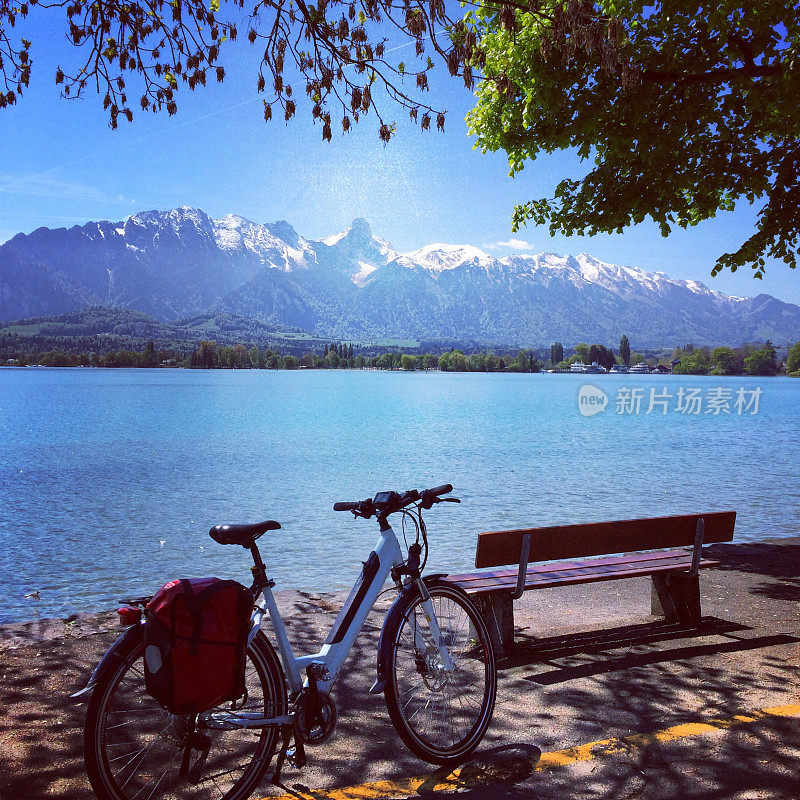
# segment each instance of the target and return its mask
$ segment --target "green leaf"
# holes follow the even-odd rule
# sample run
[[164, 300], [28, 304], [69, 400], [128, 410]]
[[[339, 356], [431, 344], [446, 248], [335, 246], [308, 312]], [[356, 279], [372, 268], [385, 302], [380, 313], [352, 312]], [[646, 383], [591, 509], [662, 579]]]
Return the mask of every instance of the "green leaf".
[[[475, 137], [474, 146], [484, 152], [505, 151], [512, 176], [542, 154], [563, 150], [580, 156], [584, 172], [581, 180], [560, 181], [552, 198], [516, 206], [512, 224], [546, 224], [551, 233], [613, 233], [650, 219], [666, 236], [674, 226], [690, 227], [734, 209], [737, 200], [765, 202], [751, 237], [734, 253], [719, 257], [714, 272], [747, 264], [762, 272], [761, 258], [796, 263], [800, 225], [796, 202], [781, 202], [786, 190], [778, 184], [778, 175], [790, 175], [794, 193], [800, 124], [798, 77], [789, 66], [796, 58], [798, 29], [788, 21], [792, 12], [783, 4], [742, 4], [740, 0], [718, 0], [714, 5], [674, 1], [648, 5], [639, 0], [596, 0], [588, 5], [565, 0], [547, 3], [548, 15], [516, 12], [517, 31], [509, 32], [496, 5], [478, 4], [467, 21], [476, 30], [485, 59], [484, 80], [477, 85], [475, 107], [467, 115], [468, 131]], [[773, 72], [755, 74], [743, 63], [742, 36], [755, 64], [777, 67]], [[553, 29], [551, 9], [563, 10], [562, 24]], [[465, 35], [452, 28], [453, 37]]]

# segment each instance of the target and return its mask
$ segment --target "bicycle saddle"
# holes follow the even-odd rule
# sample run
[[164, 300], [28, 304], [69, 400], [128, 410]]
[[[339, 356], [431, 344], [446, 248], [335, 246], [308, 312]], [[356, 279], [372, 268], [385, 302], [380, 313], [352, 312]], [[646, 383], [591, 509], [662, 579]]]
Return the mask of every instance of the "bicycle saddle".
[[258, 538], [267, 531], [280, 529], [281, 525], [277, 521], [268, 520], [259, 523], [243, 524], [225, 524], [212, 527], [209, 532], [212, 539], [221, 544], [235, 544], [248, 547]]

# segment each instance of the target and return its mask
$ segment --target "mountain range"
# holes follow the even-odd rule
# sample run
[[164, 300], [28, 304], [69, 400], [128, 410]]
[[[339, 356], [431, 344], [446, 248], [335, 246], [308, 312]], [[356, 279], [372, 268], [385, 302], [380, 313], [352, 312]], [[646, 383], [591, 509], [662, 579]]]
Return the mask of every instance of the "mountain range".
[[800, 307], [764, 294], [749, 299], [727, 296], [695, 281], [674, 279], [662, 273], [604, 263], [589, 255], [565, 256], [549, 253], [495, 258], [472, 246], [433, 244], [402, 254], [373, 234], [367, 221], [357, 218], [347, 230], [321, 240], [305, 239], [288, 222], [258, 224], [232, 214], [215, 220], [199, 209], [184, 208], [135, 214], [122, 222], [94, 222], [66, 229], [40, 228], [29, 234], [18, 234], [0, 247], [0, 320], [56, 315], [97, 305], [133, 309], [165, 322], [201, 314], [222, 313], [304, 331], [328, 339], [367, 341], [386, 337], [542, 346], [558, 339], [566, 344], [583, 340], [614, 345], [624, 332], [637, 347], [670, 346], [681, 343], [733, 345], [770, 339], [781, 342], [800, 338]]

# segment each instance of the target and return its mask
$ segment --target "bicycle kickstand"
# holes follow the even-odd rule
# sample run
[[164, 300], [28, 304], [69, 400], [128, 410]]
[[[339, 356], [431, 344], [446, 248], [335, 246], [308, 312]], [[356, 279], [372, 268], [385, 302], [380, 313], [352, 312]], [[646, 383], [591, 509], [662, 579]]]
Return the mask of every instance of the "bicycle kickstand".
[[273, 774], [272, 781], [273, 785], [280, 785], [282, 768], [291, 742], [293, 725], [281, 725], [281, 746], [276, 761], [275, 769]]
[[[273, 785], [281, 785], [281, 773], [285, 762], [288, 758], [290, 764], [297, 769], [301, 769], [307, 763], [303, 742], [294, 729], [294, 725], [283, 725], [281, 728], [282, 744], [276, 760], [276, 764], [272, 779]], [[294, 733], [295, 743], [294, 748], [290, 748], [291, 740]]]

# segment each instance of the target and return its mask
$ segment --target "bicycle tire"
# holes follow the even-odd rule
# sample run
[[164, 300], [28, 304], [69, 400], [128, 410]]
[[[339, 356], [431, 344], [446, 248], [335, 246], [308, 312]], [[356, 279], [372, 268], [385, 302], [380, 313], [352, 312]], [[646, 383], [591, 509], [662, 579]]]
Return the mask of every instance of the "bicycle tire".
[[[203, 728], [211, 743], [207, 758], [200, 765], [198, 756], [194, 764], [197, 773], [188, 778], [180, 779], [179, 770], [185, 747], [180, 741], [181, 732], [186, 730], [187, 718], [172, 716], [146, 693], [142, 668], [143, 638], [141, 633], [115, 642], [111, 666], [101, 675], [89, 701], [84, 731], [84, 760], [90, 783], [99, 800], [179, 800], [201, 796], [223, 800], [246, 800], [262, 779], [274, 754], [279, 734], [278, 728], [224, 730]], [[285, 680], [275, 650], [264, 635], [259, 632], [248, 648], [246, 674], [248, 694], [244, 710], [257, 710], [268, 716], [286, 714], [287, 701]], [[229, 766], [234, 758], [239, 762], [235, 767]], [[246, 753], [237, 754], [246, 745]]]
[[451, 673], [444, 670], [421, 606], [421, 598], [417, 595], [411, 597], [386, 634], [391, 642], [391, 653], [384, 695], [390, 718], [401, 739], [412, 752], [425, 761], [436, 764], [452, 764], [462, 762], [480, 743], [492, 718], [496, 698], [497, 674], [495, 659], [490, 637], [479, 612], [462, 589], [442, 581], [435, 581], [428, 585], [440, 631], [456, 667]]

